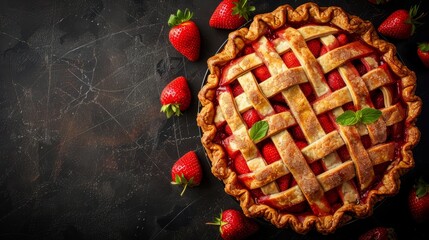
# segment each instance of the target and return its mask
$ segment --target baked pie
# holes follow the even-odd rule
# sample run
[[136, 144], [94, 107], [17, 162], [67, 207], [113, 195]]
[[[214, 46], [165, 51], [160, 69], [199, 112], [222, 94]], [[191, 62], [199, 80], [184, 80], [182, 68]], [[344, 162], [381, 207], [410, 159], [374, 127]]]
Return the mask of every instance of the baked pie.
[[197, 118], [198, 125], [202, 130], [202, 142], [212, 165], [212, 173], [224, 182], [226, 192], [236, 198], [247, 216], [264, 218], [278, 228], [290, 227], [301, 234], [315, 228], [322, 233], [330, 233], [353, 218], [360, 218], [370, 215], [375, 204], [385, 197], [396, 194], [399, 189], [401, 176], [415, 165], [411, 150], [419, 142], [420, 133], [414, 123], [421, 110], [421, 99], [414, 94], [416, 86], [415, 74], [397, 59], [395, 46], [379, 38], [371, 23], [348, 14], [339, 7], [320, 7], [313, 3], [307, 3], [294, 9], [288, 5], [281, 6], [272, 12], [255, 16], [250, 26], [230, 33], [224, 48], [208, 60], [209, 75], [198, 96], [202, 106]]

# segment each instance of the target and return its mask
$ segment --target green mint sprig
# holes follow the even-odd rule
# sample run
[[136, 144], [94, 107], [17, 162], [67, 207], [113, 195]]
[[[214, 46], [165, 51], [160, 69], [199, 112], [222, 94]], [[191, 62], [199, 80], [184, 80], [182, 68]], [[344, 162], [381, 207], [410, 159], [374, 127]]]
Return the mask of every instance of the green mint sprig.
[[366, 124], [370, 124], [378, 120], [382, 113], [380, 110], [372, 108], [364, 108], [355, 112], [354, 112], [350, 110], [345, 111], [345, 112], [336, 118], [336, 122], [341, 125], [348, 126], [354, 125], [360, 123]]
[[267, 122], [265, 121], [258, 121], [251, 127], [250, 132], [250, 137], [253, 141], [257, 141], [265, 137], [268, 131], [269, 126]]

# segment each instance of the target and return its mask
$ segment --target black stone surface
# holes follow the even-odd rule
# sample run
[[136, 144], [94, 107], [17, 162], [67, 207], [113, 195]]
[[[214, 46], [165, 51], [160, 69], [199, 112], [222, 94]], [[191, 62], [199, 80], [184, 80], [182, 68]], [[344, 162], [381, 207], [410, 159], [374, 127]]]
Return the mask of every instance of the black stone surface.
[[[226, 39], [229, 31], [212, 29], [208, 25], [208, 19], [219, 1], [199, 0], [174, 1], [170, 0], [75, 0], [1, 0], [0, 6], [0, 239], [220, 239], [218, 228], [205, 225], [223, 209], [239, 207], [236, 201], [224, 193], [222, 184], [212, 176], [201, 145], [195, 119], [198, 109], [197, 94], [204, 79], [207, 58], [214, 54]], [[288, 229], [279, 230], [260, 220], [261, 231], [250, 239], [355, 239], [366, 230], [378, 226], [394, 227], [400, 239], [429, 239], [427, 231], [428, 223], [417, 225], [410, 218], [406, 203], [406, 196], [417, 176], [423, 176], [429, 181], [429, 165], [425, 148], [428, 144], [428, 111], [424, 108], [418, 123], [422, 131], [421, 143], [415, 148], [416, 168], [402, 178], [403, 185], [399, 194], [384, 201], [369, 218], [352, 222], [332, 235], [324, 236], [314, 232], [304, 235], [296, 234]], [[167, 18], [178, 9], [188, 8], [195, 13], [194, 20], [200, 28], [202, 39], [200, 60], [193, 63], [186, 60], [169, 44]], [[160, 111], [159, 95], [165, 85], [180, 74], [188, 78], [193, 97], [190, 109], [181, 117], [168, 119]], [[175, 160], [189, 150], [196, 150], [202, 161], [204, 178], [200, 187], [188, 190], [183, 197], [179, 196], [180, 188], [170, 185], [170, 169]], [[427, 103], [429, 74], [417, 58], [416, 43], [429, 40], [429, 21], [427, 16], [424, 24], [410, 40], [393, 41], [406, 65], [417, 73], [418, 81], [417, 94]], [[377, 27], [392, 10], [407, 8], [420, 1], [394, 1], [386, 6], [373, 6], [365, 0], [349, 1], [314, 1], [323, 6], [338, 5], [350, 13], [372, 21]], [[295, 7], [306, 1], [254, 1], [258, 13], [270, 11], [287, 2]], [[428, 1], [421, 1], [421, 9], [429, 12]]]

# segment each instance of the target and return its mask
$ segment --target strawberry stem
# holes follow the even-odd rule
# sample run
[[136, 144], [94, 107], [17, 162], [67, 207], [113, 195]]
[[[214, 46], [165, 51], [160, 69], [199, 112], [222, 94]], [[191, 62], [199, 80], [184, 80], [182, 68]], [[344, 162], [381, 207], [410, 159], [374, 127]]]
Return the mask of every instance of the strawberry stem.
[[188, 184], [184, 184], [183, 190], [181, 191], [180, 196], [183, 196], [184, 193], [187, 188]]
[[227, 224], [229, 223], [227, 222], [225, 222], [221, 220], [222, 218], [222, 212], [221, 210], [220, 216], [215, 218], [215, 221], [214, 222], [210, 222], [206, 223], [208, 225], [219, 226], [219, 230], [222, 235], [222, 226], [226, 225]]
[[413, 35], [416, 29], [416, 27], [421, 25], [424, 23], [417, 21], [427, 15], [425, 14], [427, 13], [422, 13], [418, 16], [417, 16], [419, 8], [419, 5], [415, 5], [411, 7], [409, 11], [409, 17], [406, 22], [412, 25], [411, 35]]
[[249, 6], [247, 2], [247, 0], [241, 0], [233, 2], [235, 6], [232, 13], [233, 15], [237, 15], [237, 14], [244, 18], [245, 20], [249, 20], [249, 13], [255, 11], [256, 8], [253, 6]]
[[171, 182], [171, 184], [176, 185], [181, 185], [183, 186], [183, 190], [181, 191], [180, 196], [184, 196], [183, 195], [189, 184], [190, 187], [194, 186], [194, 179], [192, 176], [188, 181], [186, 178], [183, 173], [180, 175], [176, 174], [175, 176], [175, 180]]

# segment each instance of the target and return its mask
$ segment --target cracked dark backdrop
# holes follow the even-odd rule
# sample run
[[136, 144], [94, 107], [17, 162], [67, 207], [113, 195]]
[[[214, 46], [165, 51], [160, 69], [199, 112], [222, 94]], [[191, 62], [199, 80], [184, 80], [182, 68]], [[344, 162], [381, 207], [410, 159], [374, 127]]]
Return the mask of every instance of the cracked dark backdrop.
[[[197, 94], [204, 77], [207, 58], [215, 53], [227, 37], [227, 31], [208, 28], [208, 20], [218, 1], [128, 0], [1, 0], [0, 6], [0, 239], [220, 239], [217, 227], [206, 226], [222, 209], [238, 208], [238, 204], [223, 192], [223, 185], [210, 174], [210, 168], [199, 140], [199, 133], [195, 120], [198, 111]], [[261, 231], [252, 239], [355, 239], [360, 233], [374, 226], [394, 227], [402, 238], [410, 233], [417, 239], [425, 239], [429, 236], [411, 222], [405, 207], [406, 192], [410, 189], [415, 176], [429, 176], [428, 164], [424, 156], [426, 111], [423, 111], [418, 123], [423, 130], [422, 141], [415, 151], [417, 167], [403, 178], [403, 187], [400, 194], [383, 202], [369, 219], [354, 222], [325, 238], [313, 232], [303, 237], [288, 230], [278, 230], [261, 221]], [[192, 10], [202, 36], [202, 47], [200, 60], [194, 63], [188, 61], [175, 51], [168, 41], [167, 18], [179, 8]], [[179, 197], [180, 189], [170, 185], [170, 169], [175, 160], [189, 150], [195, 150], [201, 158], [205, 176], [200, 187], [188, 190], [183, 197]], [[168, 119], [160, 112], [159, 94], [166, 84], [179, 75], [188, 77], [193, 97], [190, 109], [181, 117]], [[322, 5], [339, 5], [351, 13], [372, 21], [376, 26], [394, 9], [401, 7], [407, 8], [419, 1], [397, 2], [384, 7], [374, 7], [364, 0], [354, 1], [315, 1]], [[409, 41], [394, 41], [404, 62], [418, 74], [418, 93], [426, 102], [428, 73], [419, 62], [414, 51], [416, 42], [429, 40], [428, 32], [421, 31]], [[277, 6], [287, 3], [296, 6], [306, 1], [255, 1], [258, 13], [271, 11]], [[428, 10], [428, 3], [423, 3], [422, 8]]]

